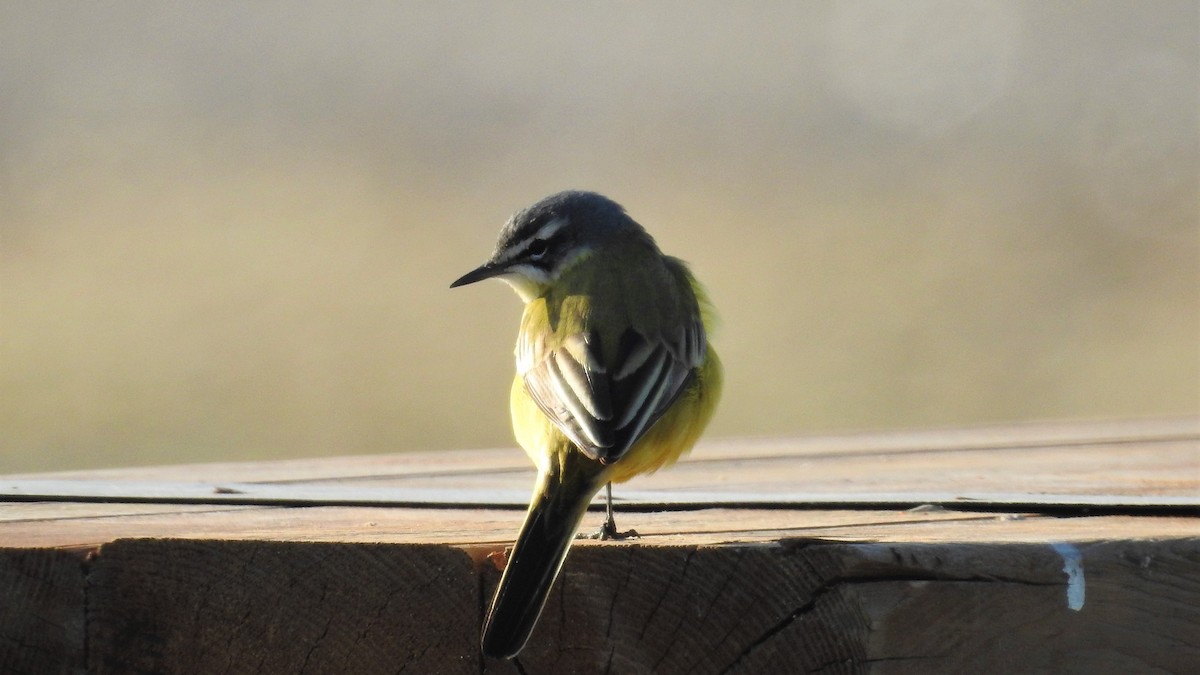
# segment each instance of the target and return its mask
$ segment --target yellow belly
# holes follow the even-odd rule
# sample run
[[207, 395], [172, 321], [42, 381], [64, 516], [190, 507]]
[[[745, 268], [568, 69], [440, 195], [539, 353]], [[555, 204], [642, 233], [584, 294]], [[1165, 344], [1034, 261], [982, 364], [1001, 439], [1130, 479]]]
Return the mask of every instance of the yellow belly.
[[[603, 482], [624, 482], [637, 475], [649, 473], [672, 464], [693, 447], [714, 413], [722, 388], [722, 370], [719, 358], [710, 345], [704, 362], [692, 383], [663, 415], [621, 459], [602, 470], [607, 474]], [[546, 471], [550, 458], [560, 453], [578, 452], [570, 441], [543, 413], [527, 392], [519, 374], [513, 381], [510, 399], [511, 416], [516, 439], [540, 471]]]

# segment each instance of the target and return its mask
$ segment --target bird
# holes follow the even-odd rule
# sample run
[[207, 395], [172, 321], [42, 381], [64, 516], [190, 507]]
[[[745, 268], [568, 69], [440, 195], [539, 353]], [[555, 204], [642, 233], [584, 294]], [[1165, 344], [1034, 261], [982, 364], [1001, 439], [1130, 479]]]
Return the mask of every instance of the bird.
[[480, 647], [484, 656], [514, 658], [526, 645], [587, 509], [601, 488], [606, 488], [607, 510], [598, 538], [620, 538], [613, 519], [611, 486], [670, 465], [692, 448], [714, 414], [722, 390], [722, 365], [708, 339], [716, 315], [707, 294], [683, 261], [663, 254], [650, 234], [617, 203], [595, 192], [564, 190], [515, 213], [503, 227], [490, 259], [452, 283], [451, 289], [495, 277], [508, 283], [525, 303], [515, 348], [516, 372], [509, 394], [514, 435], [537, 469], [537, 479], [526, 515], [484, 622]]

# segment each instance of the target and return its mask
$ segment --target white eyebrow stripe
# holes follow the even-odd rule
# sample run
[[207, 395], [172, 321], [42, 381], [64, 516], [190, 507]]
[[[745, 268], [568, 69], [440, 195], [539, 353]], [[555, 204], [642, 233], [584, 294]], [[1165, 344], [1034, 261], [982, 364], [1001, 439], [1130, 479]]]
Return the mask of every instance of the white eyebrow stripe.
[[535, 239], [539, 239], [546, 240], [553, 236], [556, 232], [567, 224], [568, 220], [564, 217], [559, 217], [550, 221], [541, 227], [534, 236], [526, 240], [527, 243]]
[[505, 253], [497, 262], [502, 264], [518, 258], [522, 256], [534, 240], [540, 239], [545, 240], [553, 236], [569, 222], [565, 217], [559, 217], [550, 221], [544, 225], [533, 235], [522, 240], [515, 246], [509, 248]]

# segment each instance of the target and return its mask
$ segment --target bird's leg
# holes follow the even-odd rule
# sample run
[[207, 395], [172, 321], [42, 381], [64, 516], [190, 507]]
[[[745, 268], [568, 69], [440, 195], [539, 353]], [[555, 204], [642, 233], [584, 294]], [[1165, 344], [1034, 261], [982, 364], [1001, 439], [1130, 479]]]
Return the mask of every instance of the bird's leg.
[[595, 539], [603, 541], [608, 540], [620, 540], [630, 538], [637, 538], [641, 536], [633, 529], [623, 532], [618, 532], [616, 528], [613, 508], [611, 483], [606, 483], [606, 517], [604, 522], [598, 530], [590, 534], [585, 535], [583, 534], [577, 535], [577, 538]]

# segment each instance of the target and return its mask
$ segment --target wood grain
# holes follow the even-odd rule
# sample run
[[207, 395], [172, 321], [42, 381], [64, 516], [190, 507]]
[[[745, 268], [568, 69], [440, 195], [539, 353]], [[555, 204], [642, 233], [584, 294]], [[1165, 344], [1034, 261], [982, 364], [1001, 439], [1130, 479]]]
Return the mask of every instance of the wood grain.
[[[155, 506], [153, 512], [138, 514], [124, 513], [124, 505], [93, 505], [97, 514], [113, 506], [121, 515], [60, 518], [49, 525], [44, 520], [0, 522], [5, 547], [49, 547], [86, 552], [116, 538], [165, 538], [297, 542], [408, 543], [437, 544], [493, 550], [511, 542], [524, 514], [513, 510], [485, 510], [331, 507], [314, 508]], [[1189, 517], [1109, 516], [1062, 518], [1025, 514], [979, 514], [950, 511], [844, 511], [707, 509], [696, 511], [618, 514], [618, 524], [641, 532], [639, 543], [650, 545], [765, 543], [796, 537], [851, 541], [947, 542], [1042, 542], [1132, 538], [1184, 538], [1200, 536], [1200, 519]], [[596, 529], [603, 517], [599, 512], [587, 515], [582, 530]]]
[[935, 569], [946, 575], [974, 576], [961, 582], [861, 584], [848, 588], [877, 629], [871, 633], [867, 648], [875, 673], [980, 672], [979, 664], [991, 664], [993, 672], [1192, 673], [1200, 662], [1200, 579], [1195, 573], [1200, 563], [1200, 540], [1154, 543], [1098, 542], [1079, 546], [1085, 595], [1082, 608], [1073, 612], [1065, 601], [1061, 558], [1045, 547], [1017, 546], [986, 549], [951, 547], [925, 548], [905, 564], [908, 569]]
[[85, 655], [84, 622], [84, 563], [80, 556], [52, 550], [0, 549], [0, 588], [3, 592], [0, 608], [0, 673], [74, 673], [83, 667]]
[[[525, 673], [594, 672], [653, 673], [913, 673], [968, 672], [1078, 673], [1191, 672], [1200, 661], [1200, 579], [1193, 574], [1200, 561], [1200, 540], [1136, 546], [1100, 542], [1080, 547], [1088, 599], [1078, 611], [1069, 608], [1062, 556], [1049, 547], [1033, 545], [834, 544], [800, 540], [773, 547], [691, 548], [626, 548], [618, 555], [591, 548], [570, 557], [544, 616], [520, 660]], [[513, 664], [489, 660], [486, 672], [516, 672]]]
[[475, 648], [480, 597], [472, 562], [464, 553], [448, 547], [169, 540], [124, 540], [105, 545], [89, 573], [89, 668], [95, 673], [380, 673], [396, 671], [478, 673], [479, 667]]
[[[936, 672], [1111, 673], [1200, 672], [1200, 420], [1190, 419], [1110, 423], [1032, 424], [979, 429], [711, 443], [672, 469], [617, 487], [619, 526], [642, 532], [637, 541], [577, 543], [521, 661], [482, 661], [477, 645], [481, 617], [522, 514], [533, 474], [521, 452], [505, 450], [149, 468], [0, 477], [0, 672], [341, 673], [925, 673]], [[433, 504], [411, 499], [420, 493], [462, 497]], [[63, 490], [50, 501], [27, 501], [55, 485]], [[991, 513], [963, 498], [992, 497]], [[582, 527], [594, 530], [602, 514], [589, 513]]]
[[[909, 490], [952, 492], [959, 490], [1013, 493], [1171, 494], [1193, 496], [1200, 491], [1200, 418], [1064, 424], [1050, 423], [918, 432], [855, 434], [806, 438], [706, 441], [676, 466], [627, 484], [637, 491], [676, 490], [841, 493], [899, 492]], [[534, 470], [520, 449], [494, 449], [257, 462], [148, 467], [2, 476], [0, 481], [53, 480], [306, 484], [370, 487], [411, 486], [528, 493]]]

